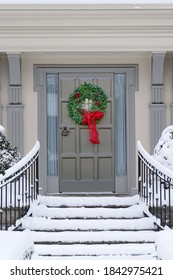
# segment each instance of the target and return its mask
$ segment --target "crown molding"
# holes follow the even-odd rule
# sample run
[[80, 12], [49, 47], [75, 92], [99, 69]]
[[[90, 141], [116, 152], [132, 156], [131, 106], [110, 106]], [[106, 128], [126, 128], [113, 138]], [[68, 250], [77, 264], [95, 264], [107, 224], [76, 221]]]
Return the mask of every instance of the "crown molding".
[[111, 9], [100, 10], [96, 9], [88, 10], [84, 9], [78, 10], [68, 9], [47, 9], [43, 10], [31, 9], [16, 9], [0, 10], [0, 52], [9, 52], [44, 51], [133, 51], [143, 51], [162, 52], [173, 51], [173, 10], [123, 10]]

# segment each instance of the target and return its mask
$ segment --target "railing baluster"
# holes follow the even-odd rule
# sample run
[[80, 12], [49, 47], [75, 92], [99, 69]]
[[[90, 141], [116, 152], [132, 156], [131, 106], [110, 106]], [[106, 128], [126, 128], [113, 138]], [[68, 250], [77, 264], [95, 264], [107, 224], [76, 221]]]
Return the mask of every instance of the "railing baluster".
[[156, 197], [156, 207], [155, 205], [156, 209], [156, 217], [158, 217], [159, 213], [158, 204], [159, 206], [159, 199], [158, 184], [158, 171], [156, 168], [155, 179], [155, 183], [156, 187], [155, 187], [157, 199]]
[[[8, 191], [7, 188], [7, 183], [5, 186], [5, 207], [7, 210], [7, 201], [8, 197], [7, 192]], [[7, 230], [8, 226], [8, 221], [7, 217], [8, 213], [7, 211], [4, 211], [5, 215], [5, 230]]]
[[38, 192], [38, 178], [39, 146], [39, 142], [37, 142], [33, 149], [29, 152], [27, 156], [18, 163], [15, 164], [14, 173], [13, 171], [13, 167], [6, 171], [5, 175], [0, 175], [0, 230], [7, 230], [11, 225], [15, 226], [16, 220], [22, 217], [28, 210], [32, 201], [37, 198]]
[[20, 179], [22, 184], [21, 183], [22, 187], [20, 188], [22, 188], [21, 192], [22, 190], [22, 210], [21, 214], [23, 217], [24, 213], [24, 208], [25, 202], [24, 201], [25, 197], [24, 192], [24, 180], [25, 176], [23, 173], [22, 176]]
[[171, 215], [172, 217], [171, 212], [171, 192], [170, 181], [170, 179], [168, 184], [169, 184], [168, 190], [169, 194], [169, 199], [168, 197], [169, 202], [168, 207], [169, 211], [168, 209], [169, 213], [169, 222], [168, 226], [171, 227], [171, 219], [172, 219]]
[[[171, 200], [171, 193], [173, 197], [173, 173], [173, 172], [168, 169], [164, 167], [159, 163], [151, 156], [146, 152], [140, 143], [138, 143], [138, 162], [141, 166], [138, 169], [140, 178], [140, 186], [139, 195], [143, 198], [145, 202], [148, 206], [151, 213], [160, 219], [161, 225], [163, 226], [167, 225], [172, 228], [173, 226], [173, 207], [172, 203], [173, 198]], [[141, 167], [143, 166], [142, 170], [146, 170], [141, 172]], [[141, 191], [142, 188], [145, 191]], [[172, 189], [172, 194], [171, 192]]]
[[28, 170], [28, 203], [30, 207], [30, 196], [31, 198], [30, 190], [31, 190], [29, 186], [31, 185], [31, 167], [29, 167]]

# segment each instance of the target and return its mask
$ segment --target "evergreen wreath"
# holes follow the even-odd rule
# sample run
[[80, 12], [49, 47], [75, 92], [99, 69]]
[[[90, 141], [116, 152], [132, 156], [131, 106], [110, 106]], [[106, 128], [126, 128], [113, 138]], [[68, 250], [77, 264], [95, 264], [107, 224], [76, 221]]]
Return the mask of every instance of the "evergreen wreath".
[[86, 100], [88, 100], [92, 101], [91, 108], [90, 106], [89, 112], [93, 112], [97, 111], [105, 113], [105, 112], [107, 108], [107, 102], [108, 98], [106, 94], [102, 88], [98, 86], [88, 83], [84, 82], [86, 83], [80, 85], [80, 87], [76, 88], [73, 93], [72, 92], [69, 96], [68, 103], [68, 110], [69, 116], [73, 119], [75, 123], [80, 125], [83, 124], [82, 121], [86, 113], [86, 109], [84, 107]]
[[86, 83], [79, 85], [81, 86], [76, 89], [75, 89], [73, 93], [69, 95], [68, 104], [68, 110], [69, 116], [73, 119], [76, 124], [83, 125], [88, 125], [90, 137], [90, 142], [94, 144], [99, 144], [100, 142], [98, 138], [98, 132], [96, 127], [96, 123], [98, 123], [98, 121], [102, 119], [107, 108], [107, 102], [108, 98], [106, 94], [102, 88], [98, 86], [88, 83], [84, 82]]

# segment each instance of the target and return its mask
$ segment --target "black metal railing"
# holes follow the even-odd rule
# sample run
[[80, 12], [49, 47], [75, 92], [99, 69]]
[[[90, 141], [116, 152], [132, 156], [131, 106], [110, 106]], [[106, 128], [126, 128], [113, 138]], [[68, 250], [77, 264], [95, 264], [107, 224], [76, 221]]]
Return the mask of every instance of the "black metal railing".
[[139, 194], [142, 199], [148, 206], [151, 213], [155, 216], [160, 219], [160, 223], [163, 227], [167, 225], [171, 228], [173, 228], [173, 172], [161, 164], [145, 151], [140, 142], [138, 142], [138, 186]]
[[16, 221], [26, 214], [30, 206], [31, 202], [36, 199], [39, 191], [39, 169], [38, 171], [39, 165], [39, 150], [40, 146], [38, 140], [35, 145], [31, 151], [23, 158], [17, 163], [6, 171], [5, 175], [0, 175], [0, 230], [6, 230], [11, 226], [15, 228]]

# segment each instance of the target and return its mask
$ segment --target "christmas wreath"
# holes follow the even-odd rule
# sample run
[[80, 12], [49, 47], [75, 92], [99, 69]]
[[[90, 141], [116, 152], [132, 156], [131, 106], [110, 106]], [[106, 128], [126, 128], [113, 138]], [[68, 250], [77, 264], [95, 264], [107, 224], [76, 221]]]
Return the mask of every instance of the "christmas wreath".
[[84, 83], [74, 90], [74, 92], [69, 95], [68, 104], [68, 110], [69, 116], [73, 119], [76, 124], [83, 125], [88, 125], [89, 128], [90, 140], [93, 144], [98, 144], [99, 142], [98, 136], [98, 132], [96, 128], [96, 123], [98, 123], [102, 118], [103, 117], [107, 107], [107, 100], [108, 98], [106, 94], [102, 88], [98, 86], [94, 85], [90, 83]]

